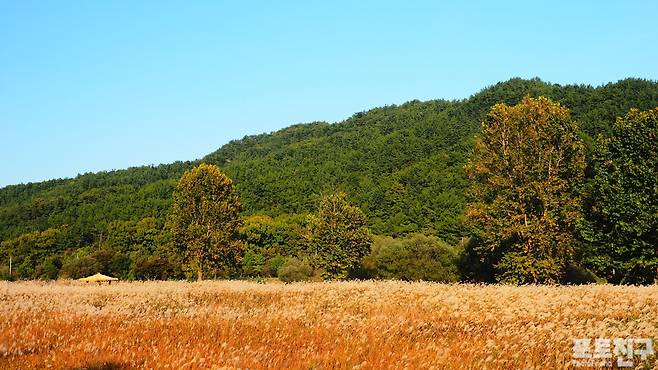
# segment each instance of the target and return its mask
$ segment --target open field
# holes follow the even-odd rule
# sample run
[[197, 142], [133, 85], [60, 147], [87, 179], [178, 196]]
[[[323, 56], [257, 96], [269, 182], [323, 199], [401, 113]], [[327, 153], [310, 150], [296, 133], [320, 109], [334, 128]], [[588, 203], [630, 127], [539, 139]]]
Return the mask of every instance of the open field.
[[[262, 284], [234, 281], [196, 283], [176, 282], [120, 283], [109, 286], [84, 286], [77, 283], [0, 282], [0, 369], [77, 368], [113, 369], [118, 368], [361, 368], [455, 368], [460, 369], [569, 368], [572, 358], [572, 338], [658, 338], [658, 286], [646, 287], [585, 286], [579, 287], [446, 285], [423, 283], [379, 282], [314, 283], [286, 285], [274, 283]], [[658, 368], [651, 359], [649, 367]]]

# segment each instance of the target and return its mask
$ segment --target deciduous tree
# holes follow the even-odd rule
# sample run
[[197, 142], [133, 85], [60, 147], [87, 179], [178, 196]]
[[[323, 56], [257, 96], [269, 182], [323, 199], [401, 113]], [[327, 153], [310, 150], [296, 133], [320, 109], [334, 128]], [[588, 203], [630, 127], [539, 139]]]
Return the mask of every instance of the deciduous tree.
[[170, 220], [174, 245], [184, 253], [187, 266], [195, 272], [198, 280], [202, 280], [205, 272], [214, 269], [218, 269], [226, 273], [236, 268], [243, 249], [242, 244], [237, 237], [240, 220], [239, 214], [241, 205], [238, 195], [233, 186], [231, 179], [222, 173], [218, 167], [213, 165], [202, 164], [184, 173], [180, 180], [174, 196], [174, 202]]
[[321, 198], [317, 212], [309, 217], [308, 235], [310, 240], [311, 253], [317, 266], [323, 271], [324, 278], [335, 279], [343, 279], [347, 277], [350, 270], [357, 265], [364, 256], [369, 253], [372, 240], [366, 221], [366, 217], [360, 209], [349, 204], [345, 193], [340, 192], [334, 194], [326, 195]]
[[624, 117], [616, 120], [611, 137], [598, 139], [593, 159], [594, 176], [588, 187], [587, 216], [580, 229], [584, 238], [590, 243], [591, 247], [586, 253], [586, 263], [596, 273], [614, 283], [652, 283], [656, 277], [656, 270], [658, 266], [658, 108], [646, 111], [632, 110]]
[[581, 215], [580, 208], [581, 201], [576, 187], [584, 178], [584, 148], [578, 124], [571, 119], [568, 109], [546, 98], [525, 97], [517, 106], [498, 104], [492, 108], [483, 124], [482, 134], [477, 138], [473, 155], [466, 167], [471, 182], [469, 192], [472, 201], [468, 206], [467, 216], [480, 228], [480, 244], [477, 248], [480, 257], [495, 265], [497, 281], [516, 283], [540, 283], [557, 282], [561, 277], [567, 264], [574, 254], [576, 244], [575, 225]]

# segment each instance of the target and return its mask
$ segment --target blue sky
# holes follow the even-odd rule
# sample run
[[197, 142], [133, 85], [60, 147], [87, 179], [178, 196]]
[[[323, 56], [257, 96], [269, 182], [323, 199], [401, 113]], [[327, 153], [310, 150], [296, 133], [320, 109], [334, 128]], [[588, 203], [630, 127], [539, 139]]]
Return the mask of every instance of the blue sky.
[[247, 135], [273, 131], [296, 123], [323, 120], [333, 122], [369, 108], [416, 99], [465, 98], [488, 85], [514, 77], [539, 77], [549, 82], [600, 84], [628, 77], [658, 79], [658, 1], [445, 2], [383, 1], [232, 1], [0, 1], [0, 185], [74, 176], [79, 173], [200, 158], [231, 140]]

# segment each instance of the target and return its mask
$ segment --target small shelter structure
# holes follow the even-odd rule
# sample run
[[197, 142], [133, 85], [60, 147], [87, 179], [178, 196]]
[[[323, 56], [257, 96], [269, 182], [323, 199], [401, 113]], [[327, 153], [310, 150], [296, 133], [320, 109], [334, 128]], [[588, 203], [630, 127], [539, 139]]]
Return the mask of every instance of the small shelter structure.
[[89, 283], [90, 282], [96, 282], [100, 285], [104, 282], [108, 282], [109, 285], [113, 281], [118, 281], [118, 279], [116, 278], [97, 273], [97, 274], [87, 277], [78, 279], [78, 281], [81, 281]]

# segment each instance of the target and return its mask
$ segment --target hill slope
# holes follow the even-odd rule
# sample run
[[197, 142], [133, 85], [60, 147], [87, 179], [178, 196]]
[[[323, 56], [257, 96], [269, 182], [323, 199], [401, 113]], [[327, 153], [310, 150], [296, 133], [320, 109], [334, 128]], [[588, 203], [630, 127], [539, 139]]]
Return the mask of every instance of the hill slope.
[[[424, 102], [416, 101], [361, 112], [342, 122], [331, 124], [320, 122], [292, 126], [270, 134], [251, 136], [231, 142], [200, 160], [219, 165], [237, 184], [247, 213], [278, 214], [309, 212], [318, 193], [341, 189], [368, 214], [373, 231], [384, 234], [395, 234], [428, 229], [447, 239], [454, 239], [465, 234], [461, 220], [465, 201], [463, 193], [466, 183], [463, 166], [469, 155], [473, 136], [479, 131], [482, 118], [493, 104], [500, 102], [515, 104], [526, 94], [547, 96], [569, 107], [588, 135], [605, 134], [616, 117], [624, 114], [632, 107], [647, 109], [658, 106], [658, 83], [639, 79], [628, 79], [599, 87], [549, 84], [538, 80], [513, 79], [487, 88], [467, 99], [459, 101], [436, 100]], [[152, 216], [161, 222], [168, 211], [176, 181], [183, 171], [201, 161], [196, 161], [81, 175], [74, 178], [0, 188], [0, 240], [15, 238], [25, 233], [68, 225], [71, 246], [85, 246], [100, 238], [107, 225], [117, 220], [138, 220]]]
[[479, 130], [482, 119], [491, 106], [499, 102], [515, 104], [525, 95], [544, 95], [561, 102], [571, 109], [575, 118], [580, 121], [588, 135], [605, 134], [616, 117], [624, 114], [632, 107], [646, 109], [658, 105], [658, 84], [641, 80], [629, 79], [597, 88], [586, 86], [564, 86], [548, 84], [536, 79], [531, 80], [513, 79], [488, 88], [463, 101], [412, 101], [399, 106], [379, 108], [357, 114], [339, 124], [318, 123], [294, 126], [269, 135], [259, 135], [232, 142], [202, 160], [220, 165], [236, 181], [249, 211], [273, 214], [303, 212], [311, 208], [314, 194], [335, 189], [345, 190], [370, 218], [371, 227], [378, 233], [394, 234], [423, 229], [435, 230], [443, 237], [448, 239], [461, 235], [461, 219], [464, 203], [463, 191], [466, 185], [463, 166], [469, 155], [473, 137]]

